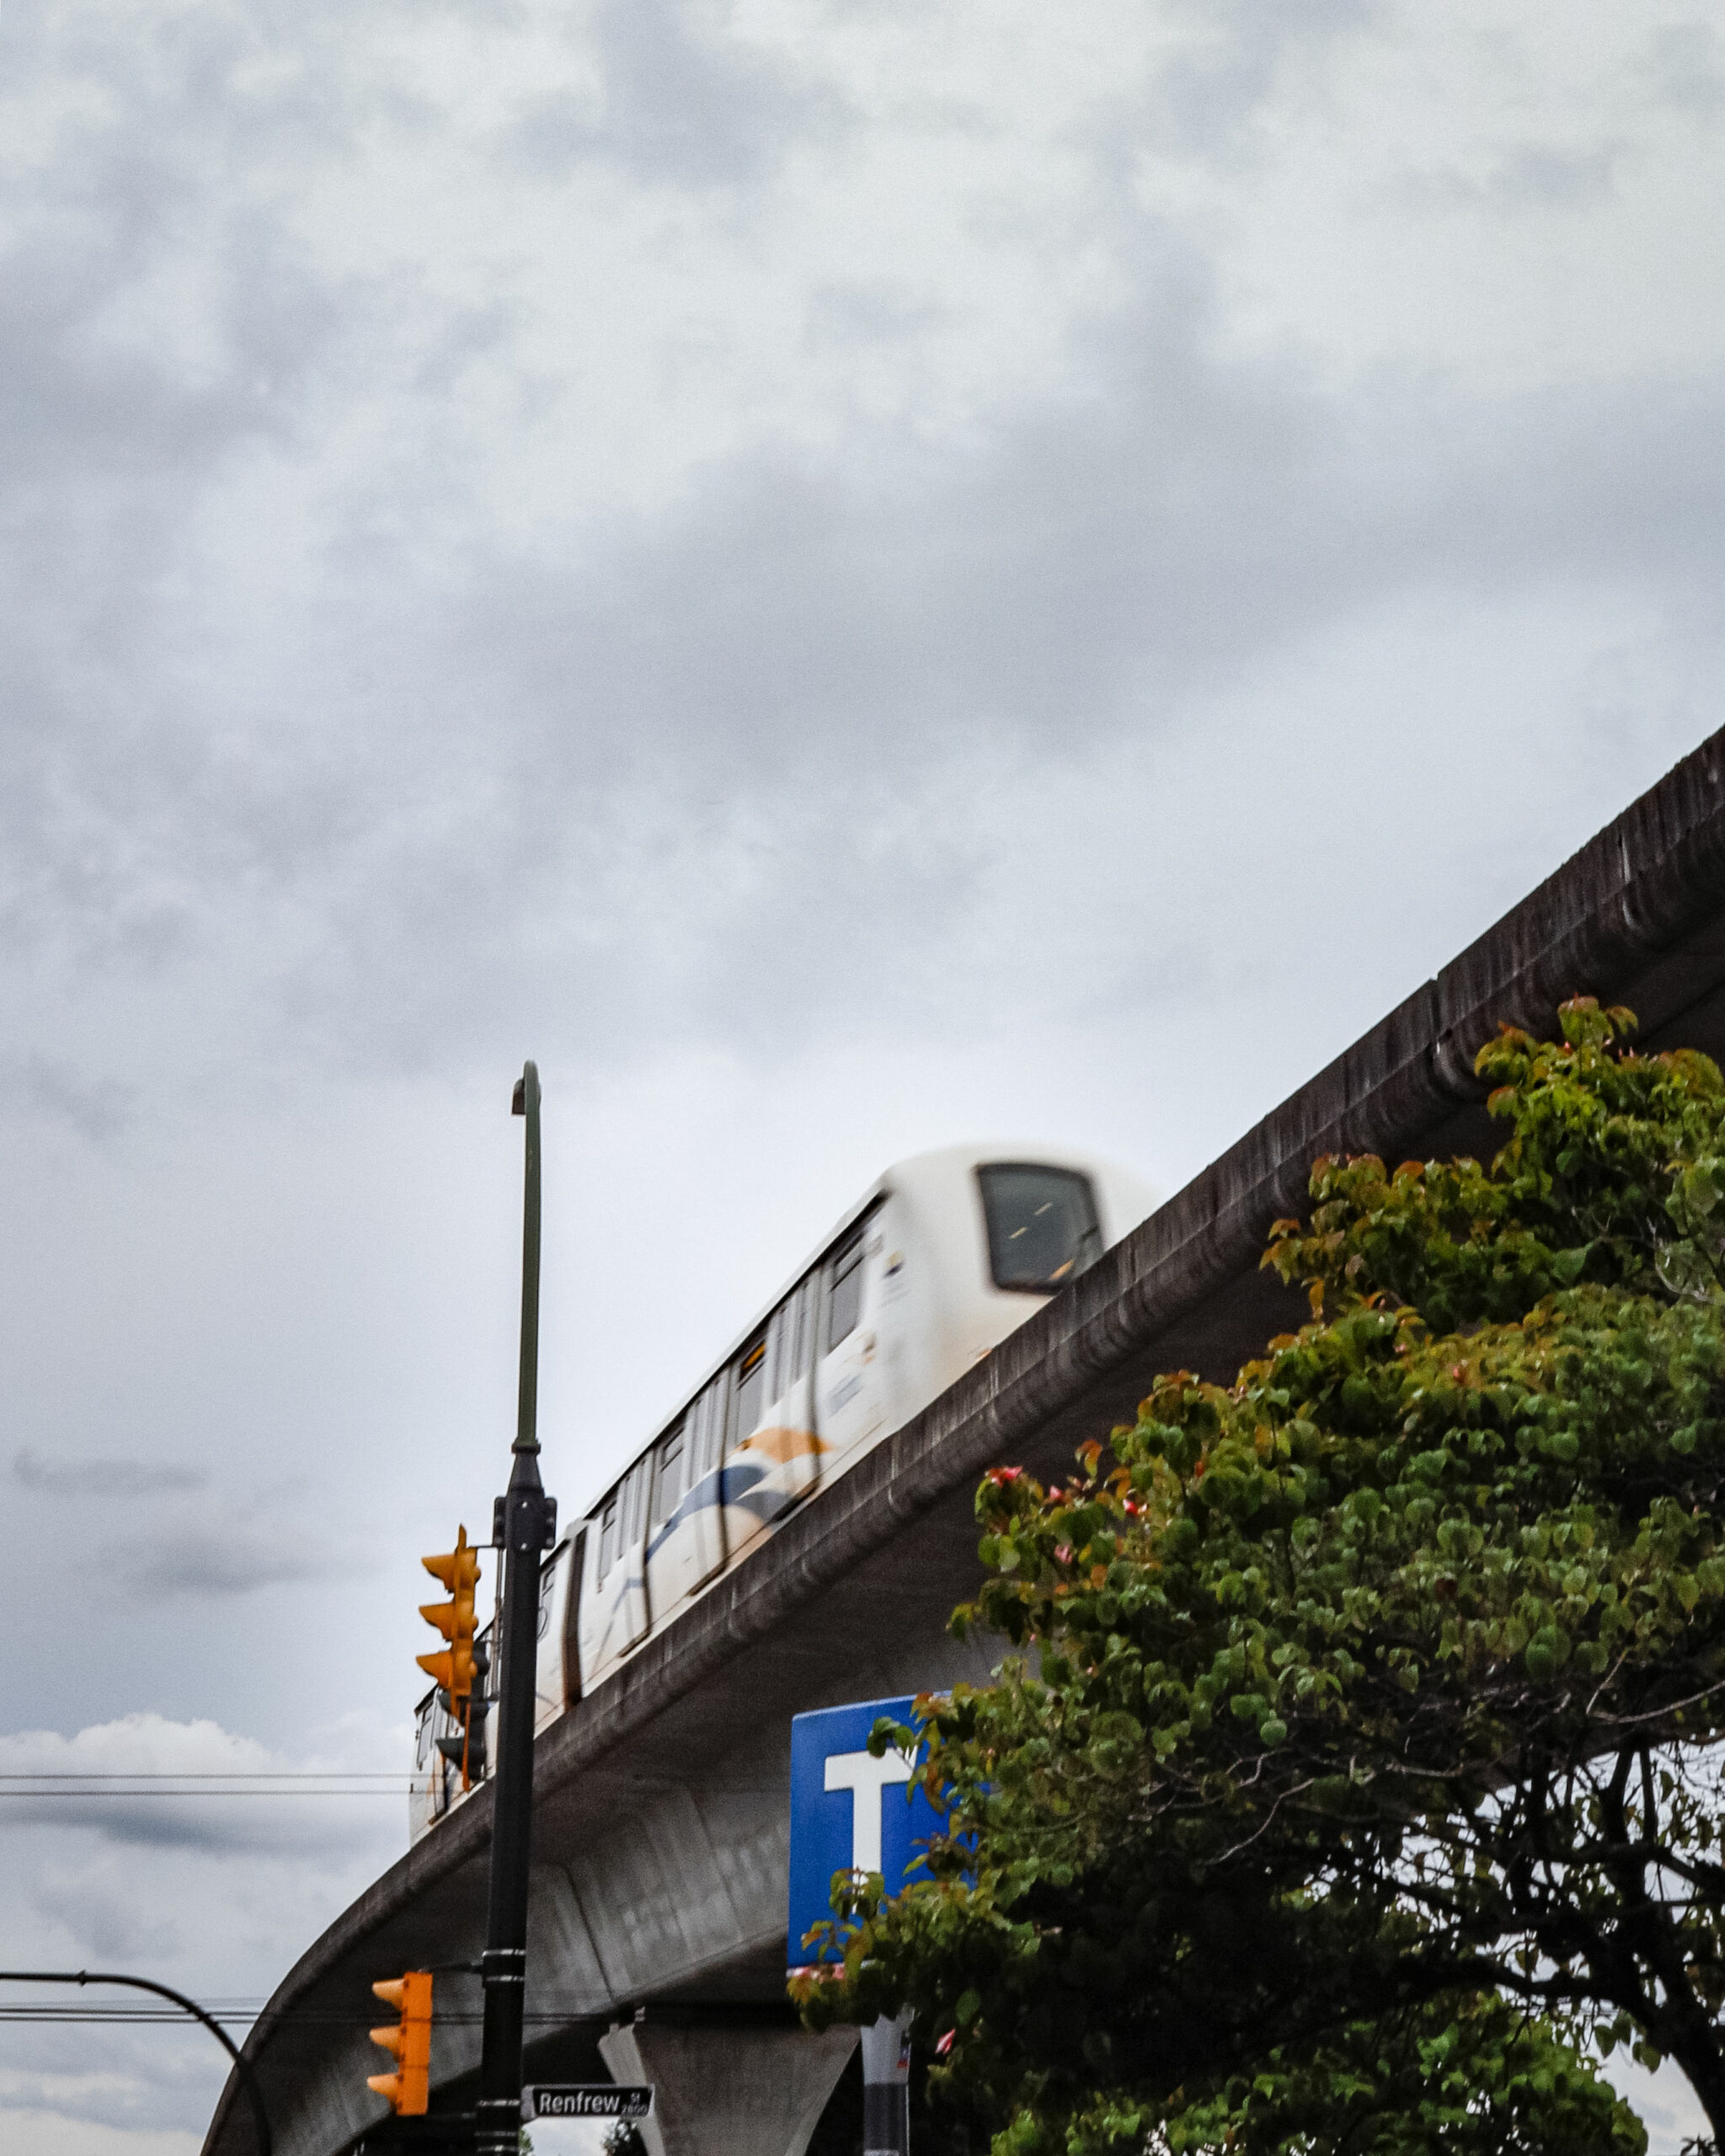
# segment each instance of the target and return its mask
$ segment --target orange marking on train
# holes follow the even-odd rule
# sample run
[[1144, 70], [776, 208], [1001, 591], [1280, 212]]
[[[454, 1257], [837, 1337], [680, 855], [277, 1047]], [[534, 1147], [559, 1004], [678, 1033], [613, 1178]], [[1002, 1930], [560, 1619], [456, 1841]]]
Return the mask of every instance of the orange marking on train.
[[755, 1452], [782, 1463], [812, 1454], [820, 1454], [833, 1449], [812, 1432], [779, 1426], [770, 1426], [756, 1432], [736, 1448], [737, 1453]]

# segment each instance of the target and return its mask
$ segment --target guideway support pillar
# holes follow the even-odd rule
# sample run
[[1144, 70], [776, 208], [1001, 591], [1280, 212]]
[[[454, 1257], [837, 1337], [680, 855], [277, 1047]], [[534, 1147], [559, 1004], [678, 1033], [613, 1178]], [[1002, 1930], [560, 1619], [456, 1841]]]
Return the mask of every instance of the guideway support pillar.
[[857, 2040], [855, 2028], [834, 2028], [816, 2036], [790, 2026], [681, 2025], [639, 2020], [614, 2028], [598, 2044], [607, 2069], [618, 2084], [651, 2083], [655, 2088], [654, 2114], [640, 2126], [650, 2156], [802, 2156]]

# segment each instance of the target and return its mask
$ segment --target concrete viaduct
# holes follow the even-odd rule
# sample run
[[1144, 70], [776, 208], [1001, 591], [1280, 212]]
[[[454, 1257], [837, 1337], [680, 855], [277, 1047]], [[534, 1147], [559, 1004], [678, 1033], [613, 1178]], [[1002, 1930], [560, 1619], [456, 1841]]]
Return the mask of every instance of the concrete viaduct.
[[[1299, 1322], [1304, 1305], [1256, 1269], [1268, 1223], [1303, 1207], [1309, 1162], [1323, 1151], [1375, 1151], [1393, 1159], [1493, 1149], [1471, 1058], [1503, 1022], [1548, 1029], [1557, 1001], [1583, 990], [1636, 1009], [1647, 1045], [1694, 1044], [1725, 1060], [1725, 732], [1715, 735], [1484, 935], [1250, 1132], [980, 1365], [788, 1522], [773, 1539], [540, 1738], [536, 1756], [536, 1849], [528, 1997], [530, 2079], [654, 2079], [662, 2156], [799, 2156], [846, 2058], [848, 2032], [815, 2041], [798, 2031], [783, 2005], [789, 1719], [807, 1708], [933, 1687], [980, 1670], [947, 1636], [946, 1619], [978, 1577], [971, 1494], [982, 1470], [1010, 1460], [1046, 1472], [1131, 1412], [1154, 1372], [1183, 1366], [1225, 1379], [1274, 1331]], [[277, 1989], [245, 2047], [268, 2096], [278, 2156], [339, 2156], [378, 2113], [364, 2083], [380, 2056], [367, 2042], [374, 1976], [477, 1954], [482, 1943], [490, 1806], [483, 1790], [379, 1878], [306, 1953]], [[433, 2108], [469, 2100], [478, 2051], [478, 1981], [451, 1977], [440, 1983]], [[203, 2156], [255, 2156], [249, 2111], [231, 2079], [210, 2127]]]

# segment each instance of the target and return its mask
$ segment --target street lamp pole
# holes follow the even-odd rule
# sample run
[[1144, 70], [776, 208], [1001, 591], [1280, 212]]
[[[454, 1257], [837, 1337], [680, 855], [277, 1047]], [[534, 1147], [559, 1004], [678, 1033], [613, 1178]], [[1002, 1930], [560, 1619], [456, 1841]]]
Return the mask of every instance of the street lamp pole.
[[495, 1502], [493, 1539], [504, 1566], [497, 1755], [492, 1789], [493, 1813], [487, 1942], [483, 1957], [483, 2021], [476, 2146], [481, 2156], [516, 2156], [519, 2150], [541, 1554], [555, 1538], [556, 1505], [542, 1489], [537, 1461], [537, 1412], [541, 1210], [540, 1090], [537, 1066], [529, 1060], [515, 1089], [513, 1112], [526, 1118], [522, 1280], [518, 1419], [508, 1492]]
[[76, 1972], [0, 1971], [0, 1982], [43, 1984], [109, 1985], [144, 1991], [168, 2000], [201, 2023], [226, 2049], [252, 2108], [257, 2156], [272, 2156], [273, 2143], [262, 2093], [253, 2067], [213, 2015], [188, 1996], [158, 1982], [127, 1974], [82, 1971]]

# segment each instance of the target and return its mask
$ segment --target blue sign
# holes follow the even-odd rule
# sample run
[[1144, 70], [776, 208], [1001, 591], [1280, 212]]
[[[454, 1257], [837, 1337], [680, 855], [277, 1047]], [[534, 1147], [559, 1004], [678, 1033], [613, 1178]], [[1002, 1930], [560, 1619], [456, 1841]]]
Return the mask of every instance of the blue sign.
[[943, 1831], [943, 1822], [921, 1790], [908, 1790], [913, 1758], [891, 1750], [878, 1760], [868, 1753], [868, 1739], [878, 1719], [910, 1722], [914, 1699], [905, 1696], [806, 1713], [793, 1718], [791, 1751], [791, 1819], [788, 1967], [806, 1967], [814, 1957], [803, 1939], [814, 1925], [831, 1917], [832, 1876], [838, 1871], [879, 1872], [889, 1896], [912, 1879], [928, 1876], [922, 1854], [927, 1843]]

